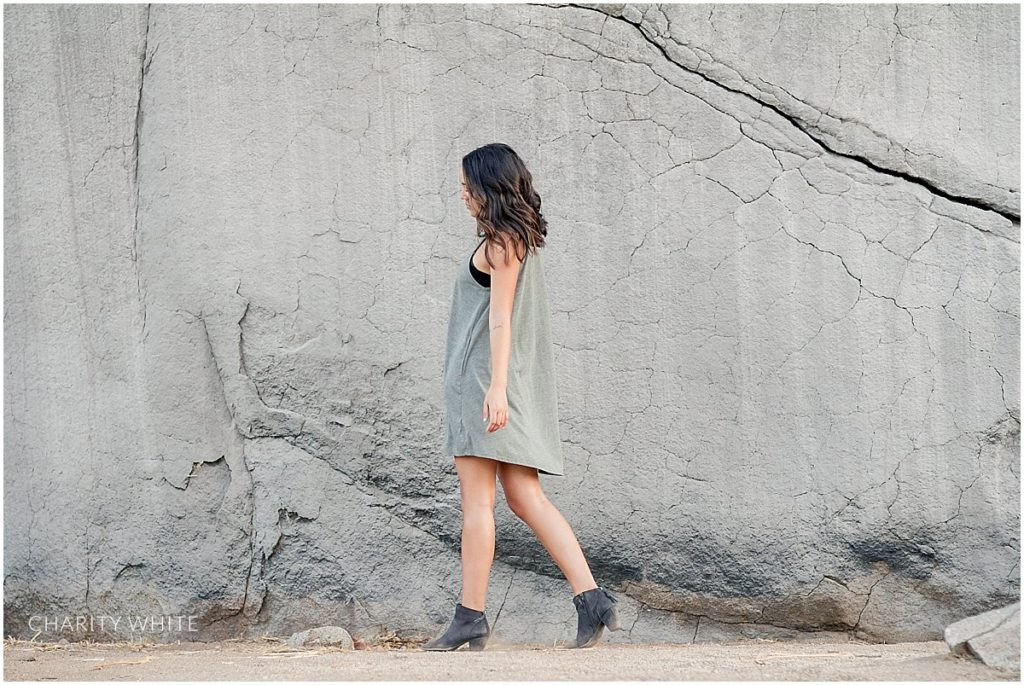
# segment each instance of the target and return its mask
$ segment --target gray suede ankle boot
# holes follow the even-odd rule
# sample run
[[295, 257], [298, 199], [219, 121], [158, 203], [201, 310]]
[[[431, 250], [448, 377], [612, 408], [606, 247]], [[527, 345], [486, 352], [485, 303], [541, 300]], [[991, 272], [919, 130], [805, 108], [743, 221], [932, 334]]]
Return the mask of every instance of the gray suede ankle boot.
[[602, 587], [597, 587], [578, 594], [573, 597], [573, 602], [576, 607], [578, 615], [578, 630], [575, 645], [571, 648], [582, 648], [589, 647], [597, 643], [606, 627], [610, 630], [617, 630], [621, 629], [615, 606], [617, 599]]
[[461, 603], [457, 603], [453, 621], [442, 635], [428, 642], [422, 646], [422, 650], [437, 651], [451, 651], [457, 649], [468, 641], [470, 651], [483, 650], [490, 635], [490, 628], [484, 613], [480, 611], [464, 607]]

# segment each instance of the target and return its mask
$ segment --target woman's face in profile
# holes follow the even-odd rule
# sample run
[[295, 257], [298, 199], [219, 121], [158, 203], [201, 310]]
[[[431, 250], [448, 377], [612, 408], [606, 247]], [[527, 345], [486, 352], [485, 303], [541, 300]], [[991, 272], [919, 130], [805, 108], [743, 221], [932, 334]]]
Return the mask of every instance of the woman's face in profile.
[[461, 197], [469, 212], [472, 216], [476, 216], [477, 212], [477, 206], [470, 194], [466, 183], [463, 171], [460, 168], [460, 175]]

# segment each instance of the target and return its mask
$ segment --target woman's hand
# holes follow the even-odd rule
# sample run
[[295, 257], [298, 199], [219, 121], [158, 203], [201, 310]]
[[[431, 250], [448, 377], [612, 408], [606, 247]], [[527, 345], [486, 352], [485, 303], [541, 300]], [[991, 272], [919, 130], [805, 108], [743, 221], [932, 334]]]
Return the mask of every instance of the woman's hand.
[[508, 408], [506, 387], [491, 385], [489, 388], [485, 397], [483, 409], [485, 422], [489, 420], [487, 432], [493, 432], [507, 425], [508, 415], [509, 411]]

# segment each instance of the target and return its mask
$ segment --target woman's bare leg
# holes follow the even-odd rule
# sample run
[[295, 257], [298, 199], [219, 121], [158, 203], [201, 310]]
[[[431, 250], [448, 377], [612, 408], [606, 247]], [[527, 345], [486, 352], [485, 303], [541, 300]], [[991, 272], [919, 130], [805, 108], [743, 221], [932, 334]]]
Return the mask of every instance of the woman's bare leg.
[[512, 511], [532, 529], [562, 571], [571, 586], [574, 595], [597, 586], [578, 541], [570, 525], [555, 505], [548, 500], [540, 484], [537, 468], [499, 462], [497, 470], [507, 501]]
[[489, 575], [493, 560], [495, 545], [495, 528], [494, 515], [497, 461], [491, 459], [467, 455], [455, 457], [456, 468], [460, 481], [461, 504], [463, 517], [461, 540], [462, 586], [461, 604], [470, 609], [485, 611]]

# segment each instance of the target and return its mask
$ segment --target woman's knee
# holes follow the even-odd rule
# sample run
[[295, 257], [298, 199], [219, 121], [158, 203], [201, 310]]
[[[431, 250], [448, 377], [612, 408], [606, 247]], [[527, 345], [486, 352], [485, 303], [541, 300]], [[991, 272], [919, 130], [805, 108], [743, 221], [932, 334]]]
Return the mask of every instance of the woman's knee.
[[471, 497], [469, 498], [464, 498], [462, 504], [462, 511], [463, 519], [471, 521], [493, 519], [494, 514], [495, 502], [494, 498], [478, 497]]
[[515, 515], [521, 519], [528, 519], [536, 513], [540, 511], [549, 503], [542, 490], [537, 491], [523, 492], [514, 492], [510, 495], [506, 492], [506, 499], [510, 509]]

